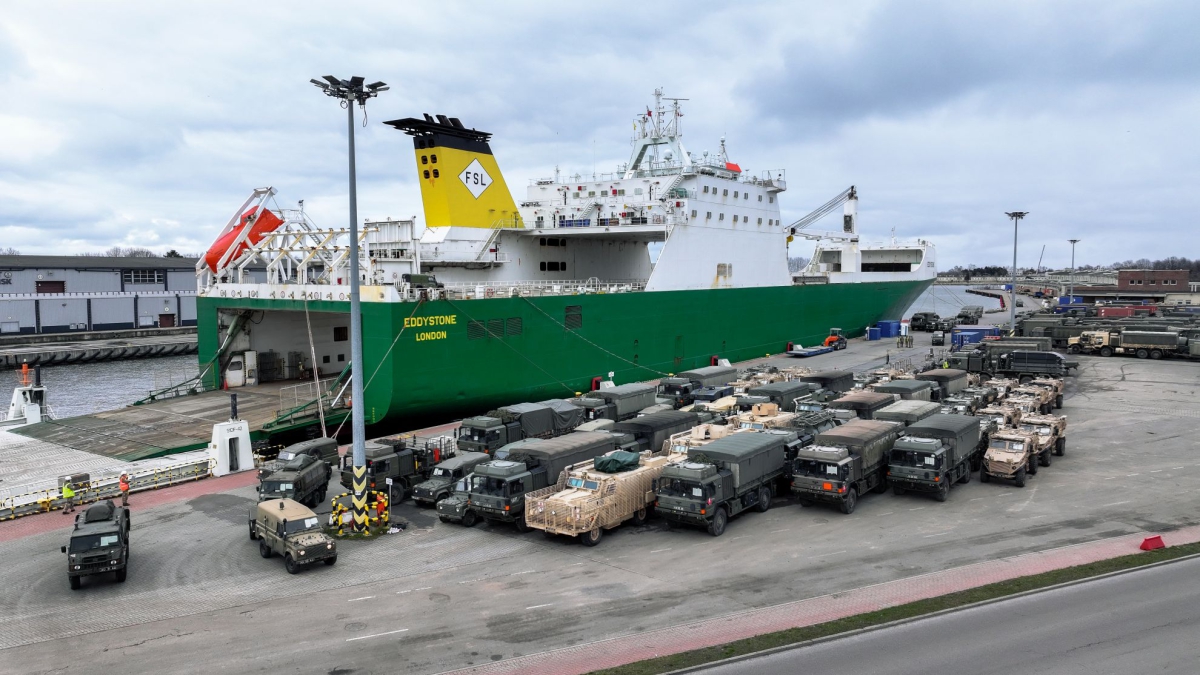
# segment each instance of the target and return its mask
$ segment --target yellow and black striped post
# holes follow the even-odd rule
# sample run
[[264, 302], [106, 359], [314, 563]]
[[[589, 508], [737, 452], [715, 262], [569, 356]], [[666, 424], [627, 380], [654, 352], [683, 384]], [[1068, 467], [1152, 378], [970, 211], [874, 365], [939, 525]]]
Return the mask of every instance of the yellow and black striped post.
[[353, 466], [352, 495], [353, 518], [354, 530], [359, 532], [364, 531], [368, 528], [368, 518], [366, 494], [367, 489], [366, 472], [366, 466]]

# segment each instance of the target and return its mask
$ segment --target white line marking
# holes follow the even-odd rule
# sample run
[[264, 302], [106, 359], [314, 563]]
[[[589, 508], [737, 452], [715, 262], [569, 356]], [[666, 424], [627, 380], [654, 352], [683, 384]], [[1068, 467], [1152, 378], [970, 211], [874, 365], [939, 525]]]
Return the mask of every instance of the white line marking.
[[1044, 515], [1039, 515], [1037, 516], [1033, 516], [1027, 519], [1031, 520], [1032, 519], [1038, 519], [1043, 518], [1048, 516]]
[[940, 532], [942, 533], [938, 533], [927, 535], [925, 535], [924, 538], [930, 538], [934, 537], [943, 536], [947, 534], [949, 534], [949, 532]]
[[927, 507], [916, 507], [914, 508], [907, 509], [910, 511], [922, 510]]
[[668, 551], [673, 549], [670, 548], [665, 548], [663, 549], [653, 550], [649, 552], [651, 553], [655, 553]]
[[577, 566], [585, 564], [584, 562], [578, 562], [571, 565], [569, 566]]
[[1125, 500], [1127, 501], [1122, 501], [1114, 503], [1108, 504], [1103, 505], [1103, 507], [1115, 506], [1120, 505], [1131, 503], [1131, 500]]
[[1137, 473], [1130, 473], [1132, 474], [1127, 474], [1126, 477], [1131, 477], [1138, 476], [1141, 474]]
[[1111, 480], [1117, 478], [1116, 476], [1113, 476], [1105, 478], [1105, 480]]
[[1152, 470], [1148, 473], [1156, 473], [1161, 472], [1164, 470]]
[[354, 602], [373, 598], [376, 596], [363, 596], [365, 597], [356, 598], [347, 600], [347, 602]]
[[968, 501], [976, 501], [984, 499], [985, 498], [979, 497], [975, 498], [973, 498]]
[[819, 558], [829, 556], [835, 555], [848, 552], [845, 550], [835, 552], [810, 556], [807, 559]]
[[552, 605], [555, 603], [546, 603], [528, 607], [524, 608], [527, 610], [530, 610], [547, 607]]
[[1183, 466], [1178, 466], [1176, 467], [1171, 467], [1170, 471], [1171, 470], [1178, 470], [1184, 468]]
[[347, 642], [389, 635], [399, 633], [406, 632], [410, 629], [399, 629], [392, 631], [371, 635], [355, 637], [346, 639]]
[[790, 531], [790, 528], [784, 528], [786, 529], [773, 530], [768, 533], [781, 533]]
[[887, 512], [879, 514], [879, 516], [882, 516], [891, 515], [895, 513], [894, 511], [890, 512]]
[[398, 594], [406, 594], [412, 592], [416, 592], [424, 590], [428, 590], [433, 587], [420, 587], [422, 588], [417, 588], [404, 590], [395, 592]]
[[526, 571], [516, 572], [518, 573], [513, 573], [508, 576], [515, 576], [527, 574], [536, 572], [536, 570], [524, 570]]

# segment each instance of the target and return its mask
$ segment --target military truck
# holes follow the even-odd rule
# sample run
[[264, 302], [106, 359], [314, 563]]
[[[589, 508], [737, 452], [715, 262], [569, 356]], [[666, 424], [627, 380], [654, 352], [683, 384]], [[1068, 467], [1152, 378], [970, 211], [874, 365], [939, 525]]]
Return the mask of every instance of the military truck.
[[[576, 432], [549, 439], [526, 439], [508, 448], [507, 459], [496, 459], [476, 465], [469, 482], [470, 497], [465, 511], [457, 517], [467, 526], [466, 513], [470, 512], [487, 521], [513, 523], [521, 533], [528, 530], [524, 516], [527, 494], [554, 484], [562, 472], [573, 465], [588, 461], [616, 449], [616, 440], [612, 434], [604, 432]], [[439, 507], [439, 516], [444, 514]]]
[[884, 492], [887, 488], [886, 475], [889, 451], [899, 435], [901, 425], [891, 422], [860, 420], [854, 420], [818, 435], [813, 445], [799, 449], [792, 463], [791, 489], [802, 507], [808, 507], [817, 502], [837, 504], [844, 515], [854, 512], [859, 496], [869, 491]]
[[631, 383], [589, 392], [580, 399], [576, 399], [571, 402], [583, 410], [583, 419], [590, 421], [604, 419], [620, 421], [636, 417], [638, 412], [656, 403], [656, 389], [653, 385], [642, 383]]
[[887, 394], [870, 391], [854, 391], [827, 403], [828, 409], [853, 411], [857, 419], [870, 420], [874, 418], [876, 412], [893, 404], [899, 399], [893, 394]]
[[672, 435], [695, 426], [701, 422], [699, 414], [691, 412], [668, 410], [616, 423], [612, 429], [613, 434], [630, 434], [638, 443], [637, 451], [654, 451], [661, 447], [663, 442]]
[[927, 380], [905, 379], [893, 379], [887, 381], [877, 382], [870, 385], [870, 389], [880, 393], [897, 395], [904, 400], [930, 401], [933, 383]]
[[798, 442], [795, 433], [779, 430], [760, 432], [738, 432], [689, 450], [686, 461], [669, 464], [664, 468], [658, 482], [656, 508], [659, 515], [670, 522], [705, 527], [711, 536], [720, 536], [725, 530], [729, 519], [750, 508], [763, 512], [769, 509], [776, 482], [785, 474], [788, 454]]
[[770, 383], [752, 387], [745, 393], [750, 397], [761, 397], [766, 398], [765, 402], [775, 403], [783, 412], [795, 412], [795, 400], [806, 398], [817, 391], [818, 386], [811, 382], [795, 380]]
[[325, 499], [332, 470], [326, 462], [316, 457], [305, 454], [295, 454], [291, 459], [279, 464], [273, 472], [265, 469], [259, 471], [259, 484], [256, 488], [259, 501], [284, 498], [290, 498], [312, 508]]
[[1015, 408], [1006, 406], [998, 403], [988, 406], [977, 411], [976, 416], [982, 419], [986, 418], [991, 419], [995, 422], [996, 430], [1006, 427], [1015, 427], [1021, 419], [1022, 411]]
[[60, 548], [67, 556], [67, 574], [71, 590], [79, 590], [83, 578], [113, 572], [117, 582], [126, 582], [129, 559], [130, 514], [128, 507], [118, 507], [109, 499], [91, 505], [76, 515], [68, 544]]
[[909, 426], [893, 445], [889, 459], [888, 478], [896, 495], [902, 495], [909, 491], [931, 493], [938, 502], [945, 502], [953, 483], [969, 483], [973, 466], [980, 451], [980, 424], [978, 419], [970, 416], [937, 414]]
[[882, 421], [896, 422], [904, 426], [908, 426], [937, 413], [939, 409], [938, 404], [929, 401], [913, 400], [901, 400], [877, 411], [874, 415], [874, 419]]
[[249, 524], [249, 536], [252, 541], [258, 540], [260, 556], [266, 559], [278, 554], [283, 557], [286, 571], [290, 574], [295, 574], [308, 565], [322, 562], [328, 566], [335, 565], [337, 558], [337, 548], [335, 540], [323, 531], [317, 514], [295, 500], [289, 499], [277, 499], [260, 502], [254, 507]]
[[1029, 386], [1035, 386], [1044, 388], [1050, 391], [1053, 396], [1053, 409], [1061, 409], [1063, 404], [1065, 385], [1062, 379], [1048, 378], [1037, 378], [1031, 380], [1026, 384]]
[[1038, 465], [1034, 439], [1031, 435], [1018, 429], [1006, 428], [992, 434], [980, 470], [980, 481], [986, 483], [993, 478], [1012, 480], [1017, 487], [1023, 488], [1029, 475], [1036, 474]]
[[431, 472], [429, 479], [414, 486], [412, 490], [412, 496], [415, 502], [420, 505], [434, 505], [439, 501], [450, 496], [456, 483], [471, 473], [475, 466], [491, 458], [485, 453], [463, 452], [436, 465]]
[[644, 524], [653, 508], [656, 486], [665, 466], [680, 459], [661, 452], [652, 454], [616, 451], [575, 467], [562, 475], [556, 484], [527, 494], [525, 520], [528, 527], [542, 530], [546, 536], [564, 535], [579, 538], [584, 545], [593, 546], [599, 543], [605, 530], [611, 530], [630, 520], [639, 525]]
[[293, 444], [286, 447], [278, 453], [276, 460], [283, 463], [293, 460], [299, 455], [304, 454], [319, 459], [332, 468], [339, 463], [339, 445], [335, 438], [321, 437]]
[[[421, 439], [408, 437], [399, 439], [387, 438], [365, 442], [365, 452], [367, 488], [377, 490], [387, 489], [391, 478], [390, 489], [391, 501], [398, 503], [407, 498], [416, 485], [428, 479], [434, 467], [441, 462], [457, 454], [453, 440], [448, 437]], [[340, 484], [349, 491], [353, 485], [353, 453], [347, 453], [342, 459]]]
[[940, 319], [939, 315], [933, 312], [918, 312], [913, 314], [910, 320], [910, 330], [917, 332], [927, 332], [932, 330], [932, 326]]
[[933, 369], [920, 373], [915, 376], [917, 380], [931, 381], [933, 387], [931, 394], [931, 400], [937, 401], [957, 393], [968, 386], [968, 374], [965, 370], [946, 368]]
[[583, 410], [559, 398], [536, 403], [522, 403], [498, 408], [483, 415], [467, 418], [460, 425], [457, 447], [462, 451], [490, 453], [509, 443], [526, 438], [549, 438], [570, 432], [583, 421]]
[[814, 393], [814, 397], [821, 401], [832, 400], [841, 394], [852, 390], [855, 384], [853, 372], [844, 370], [827, 370], [800, 376], [798, 380], [804, 382], [810, 382], [817, 385], [821, 391]]
[[1026, 415], [1022, 417], [1016, 428], [1035, 436], [1040, 466], [1051, 466], [1051, 455], [1063, 456], [1065, 452], [1067, 420], [1066, 416], [1058, 416], [1052, 415]]
[[694, 402], [693, 392], [701, 388], [728, 384], [737, 378], [737, 369], [731, 366], [716, 365], [685, 371], [659, 381], [657, 396], [659, 401], [672, 404], [676, 409]]
[[940, 412], [947, 414], [973, 415], [980, 406], [980, 402], [975, 396], [956, 395], [945, 398], [940, 401], [941, 405]]
[[976, 325], [982, 318], [984, 314], [984, 308], [979, 305], [963, 305], [960, 309], [956, 318], [958, 325]]

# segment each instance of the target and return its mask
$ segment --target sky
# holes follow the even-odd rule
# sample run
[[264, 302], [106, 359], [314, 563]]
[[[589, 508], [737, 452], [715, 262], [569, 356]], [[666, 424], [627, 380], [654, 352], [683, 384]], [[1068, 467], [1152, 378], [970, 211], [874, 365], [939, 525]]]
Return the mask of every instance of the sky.
[[[193, 252], [205, 250], [254, 187], [273, 185], [283, 207], [300, 201], [319, 226], [345, 225], [347, 220], [346, 114], [308, 82], [312, 77], [360, 75], [392, 86], [367, 106], [366, 126], [357, 126], [359, 214], [367, 218], [421, 216], [411, 140], [380, 122], [427, 112], [458, 117], [468, 126], [494, 133], [492, 149], [518, 202], [529, 180], [564, 173], [608, 172], [628, 159], [633, 120], [660, 86], [668, 96], [684, 97], [683, 142], [691, 152], [716, 151], [723, 136], [731, 159], [750, 172], [786, 169], [789, 189], [780, 199], [785, 221], [799, 218], [853, 184], [859, 191], [859, 229], [865, 239], [927, 239], [937, 244], [941, 267], [1012, 263], [1012, 226], [1004, 211], [1029, 211], [1020, 228], [1019, 264], [1059, 267], [1070, 264], [1070, 238], [1079, 238], [1077, 264], [1101, 264], [1142, 257], [1199, 256], [1194, 220], [1200, 209], [1200, 39], [1200, 4], [1185, 2], [706, 2], [435, 2], [24, 2], [6, 1], [0, 30], [0, 245], [31, 254], [97, 253], [115, 245]], [[807, 255], [812, 244], [795, 243], [791, 255]]]

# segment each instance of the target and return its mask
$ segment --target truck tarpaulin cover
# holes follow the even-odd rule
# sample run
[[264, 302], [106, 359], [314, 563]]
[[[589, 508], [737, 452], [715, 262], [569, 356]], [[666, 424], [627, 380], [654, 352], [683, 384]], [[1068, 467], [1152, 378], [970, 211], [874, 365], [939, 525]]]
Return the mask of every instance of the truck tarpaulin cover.
[[583, 421], [583, 410], [563, 399], [550, 399], [537, 404], [549, 407], [553, 414], [552, 419], [553, 429], [556, 434], [575, 428]]
[[545, 404], [537, 403], [521, 403], [504, 407], [488, 413], [488, 416], [496, 417], [505, 423], [518, 420], [526, 437], [530, 437], [550, 433], [554, 427], [554, 410]]
[[595, 470], [606, 473], [614, 474], [629, 471], [636, 469], [639, 465], [640, 453], [621, 451], [617, 451], [601, 457], [597, 457], [594, 461]]

